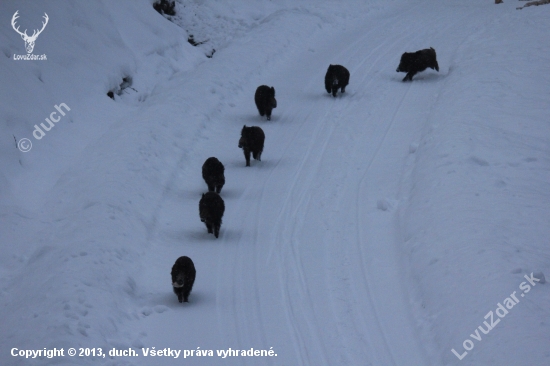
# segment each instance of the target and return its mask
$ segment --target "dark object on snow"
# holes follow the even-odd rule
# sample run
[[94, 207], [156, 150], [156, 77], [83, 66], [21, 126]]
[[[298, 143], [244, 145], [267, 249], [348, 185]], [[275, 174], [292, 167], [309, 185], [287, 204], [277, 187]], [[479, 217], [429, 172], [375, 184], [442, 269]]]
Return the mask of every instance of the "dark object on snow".
[[138, 91], [133, 88], [132, 87], [133, 80], [131, 76], [127, 76], [122, 79], [122, 80], [121, 84], [107, 93], [107, 96], [114, 100], [115, 98], [114, 96], [115, 94], [120, 96], [129, 88], [135, 91]]
[[404, 77], [403, 81], [412, 80], [413, 76], [417, 73], [423, 71], [428, 67], [435, 70], [439, 72], [439, 67], [436, 58], [436, 51], [430, 47], [430, 49], [425, 49], [421, 50], [411, 53], [405, 52], [401, 57], [400, 63], [396, 71], [399, 72], [405, 72], [408, 74]]
[[199, 203], [199, 212], [201, 221], [205, 223], [208, 233], [213, 233], [217, 239], [218, 237], [220, 228], [222, 223], [222, 219], [225, 209], [224, 201], [217, 193], [213, 192], [208, 192], [203, 194], [201, 199]]
[[340, 65], [334, 65], [330, 64], [328, 68], [327, 72], [325, 76], [325, 88], [328, 93], [332, 93], [335, 98], [339, 88], [341, 89], [341, 93], [345, 93], [345, 88], [349, 82], [350, 74], [348, 70], [344, 67]]
[[189, 257], [185, 256], [180, 256], [176, 261], [172, 268], [171, 272], [172, 284], [174, 293], [178, 296], [179, 303], [188, 302], [188, 298], [193, 286], [195, 280], [196, 272], [195, 267], [193, 261]]
[[193, 36], [192, 34], [188, 36], [188, 43], [189, 43], [194, 46], [197, 46], [205, 43], [209, 41], [208, 40], [204, 41], [196, 42], [194, 39], [194, 34]]
[[[206, 43], [209, 41], [208, 39], [204, 41], [197, 42], [194, 38], [194, 35], [190, 34], [188, 37], [188, 43], [189, 43], [194, 46], [198, 46]], [[213, 47], [211, 50], [205, 53], [206, 57], [208, 58], [212, 58], [216, 50]]]
[[174, 9], [175, 7], [175, 1], [163, 0], [159, 0], [161, 1], [156, 1], [153, 5], [154, 8], [158, 13], [173, 16], [176, 14]]
[[214, 191], [219, 194], [221, 191], [225, 183], [224, 170], [224, 166], [218, 159], [214, 157], [209, 157], [205, 162], [202, 167], [202, 176], [208, 186], [208, 190], [211, 192]]
[[262, 117], [265, 115], [267, 116], [267, 120], [270, 120], [271, 118], [272, 109], [277, 107], [277, 102], [275, 98], [275, 91], [274, 87], [270, 87], [266, 85], [262, 85], [257, 88], [255, 95], [255, 103], [259, 112]]
[[[522, 7], [518, 7], [515, 9], [519, 10], [531, 6], [536, 6], [548, 4], [550, 3], [550, 0], [535, 0], [537, 1], [532, 1], [528, 2]], [[526, 0], [521, 0], [524, 1], [528, 1]]]
[[261, 155], [263, 151], [264, 143], [265, 139], [265, 135], [263, 131], [260, 127], [255, 126], [247, 127], [245, 124], [241, 132], [241, 137], [239, 141], [238, 147], [243, 149], [244, 154], [246, 161], [246, 166], [250, 166], [250, 154], [252, 151], [253, 159], [261, 161]]

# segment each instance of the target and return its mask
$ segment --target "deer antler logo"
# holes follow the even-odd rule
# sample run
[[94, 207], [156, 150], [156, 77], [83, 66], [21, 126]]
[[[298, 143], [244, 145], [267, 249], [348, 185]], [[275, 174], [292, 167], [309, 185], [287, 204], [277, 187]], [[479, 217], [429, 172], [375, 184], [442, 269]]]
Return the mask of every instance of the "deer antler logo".
[[13, 16], [11, 22], [12, 28], [19, 34], [20, 34], [25, 43], [25, 47], [28, 54], [32, 53], [34, 48], [36, 39], [41, 33], [47, 25], [49, 18], [47, 14], [44, 15], [45, 22], [42, 22], [43, 25], [41, 30], [34, 30], [33, 34], [30, 36], [27, 35], [26, 28], [24, 32], [19, 31], [19, 25], [16, 29], [16, 19], [19, 18], [17, 10]]

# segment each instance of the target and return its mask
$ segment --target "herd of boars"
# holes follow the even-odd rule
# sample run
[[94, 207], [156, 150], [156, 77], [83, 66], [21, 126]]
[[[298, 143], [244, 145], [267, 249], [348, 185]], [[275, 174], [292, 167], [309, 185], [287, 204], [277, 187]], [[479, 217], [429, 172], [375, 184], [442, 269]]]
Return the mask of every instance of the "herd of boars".
[[[224, 166], [216, 157], [209, 157], [202, 166], [202, 176], [208, 187], [208, 192], [202, 194], [199, 204], [199, 214], [201, 222], [204, 222], [208, 232], [218, 238], [225, 208], [225, 204], [220, 194], [225, 183]], [[176, 261], [172, 268], [171, 274], [173, 291], [177, 296], [180, 303], [187, 302], [195, 280], [196, 270], [193, 261], [188, 256], [181, 256]], [[439, 71], [435, 49], [431, 48], [417, 51], [403, 53], [396, 71], [407, 73], [402, 81], [411, 81], [414, 75], [429, 68]], [[249, 126], [243, 125], [238, 145], [243, 151], [247, 167], [250, 166], [250, 154], [256, 160], [260, 161], [264, 146], [265, 136], [264, 131], [258, 126]], [[344, 66], [330, 64], [325, 76], [325, 90], [336, 98], [338, 91], [345, 94], [345, 88], [349, 84], [350, 72]], [[260, 116], [266, 116], [267, 121], [271, 120], [272, 110], [277, 107], [274, 87], [262, 85], [256, 89], [254, 100]]]

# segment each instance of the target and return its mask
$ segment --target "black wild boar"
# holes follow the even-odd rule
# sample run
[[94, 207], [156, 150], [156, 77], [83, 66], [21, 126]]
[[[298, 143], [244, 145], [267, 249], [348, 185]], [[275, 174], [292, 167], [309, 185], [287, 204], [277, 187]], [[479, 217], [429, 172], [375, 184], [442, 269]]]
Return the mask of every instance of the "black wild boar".
[[396, 71], [399, 72], [405, 72], [407, 73], [403, 80], [404, 81], [408, 80], [412, 81], [413, 76], [417, 73], [423, 71], [428, 67], [437, 71], [439, 71], [439, 67], [436, 58], [436, 53], [434, 49], [430, 47], [430, 49], [425, 49], [421, 50], [411, 53], [405, 52], [401, 57], [400, 63]]
[[341, 89], [341, 93], [345, 93], [345, 88], [349, 82], [350, 74], [348, 70], [344, 67], [340, 65], [334, 65], [330, 64], [328, 68], [327, 72], [325, 76], [325, 88], [328, 94], [332, 92], [332, 94], [335, 98], [338, 90]]
[[213, 233], [217, 239], [218, 237], [220, 228], [222, 223], [222, 219], [225, 209], [224, 201], [217, 193], [213, 192], [208, 192], [203, 194], [201, 199], [199, 203], [199, 213], [201, 221], [205, 223], [208, 233]]
[[176, 261], [172, 268], [171, 272], [173, 291], [178, 297], [180, 303], [184, 302], [188, 302], [188, 298], [193, 286], [195, 280], [196, 272], [195, 267], [193, 261], [189, 257], [185, 256], [180, 256]]
[[214, 157], [209, 157], [204, 163], [202, 167], [202, 176], [207, 185], [210, 192], [214, 191], [219, 194], [221, 191], [225, 183], [224, 170], [224, 166], [218, 159]]
[[261, 161], [261, 155], [263, 151], [264, 143], [265, 139], [265, 135], [263, 131], [260, 127], [255, 126], [247, 127], [245, 124], [241, 132], [241, 136], [238, 147], [243, 149], [244, 154], [246, 161], [246, 166], [250, 166], [250, 154], [252, 151], [253, 159]]
[[255, 103], [259, 112], [262, 117], [265, 115], [267, 116], [267, 120], [271, 120], [272, 109], [277, 108], [277, 102], [275, 98], [275, 89], [266, 85], [262, 85], [257, 88], [255, 95]]

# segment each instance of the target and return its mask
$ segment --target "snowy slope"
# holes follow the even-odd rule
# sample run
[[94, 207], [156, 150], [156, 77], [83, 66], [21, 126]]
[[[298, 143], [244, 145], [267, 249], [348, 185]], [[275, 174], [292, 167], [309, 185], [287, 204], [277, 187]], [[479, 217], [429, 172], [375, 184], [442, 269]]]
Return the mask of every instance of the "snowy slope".
[[[550, 7], [532, 7], [516, 12], [516, 2], [439, 1], [301, 2], [240, 1], [220, 3], [209, 1], [180, 1], [172, 23], [153, 11], [150, 1], [2, 3], [2, 86], [1, 122], [0, 241], [4, 255], [0, 261], [0, 365], [87, 364], [138, 365], [164, 364], [217, 365], [548, 365], [548, 284], [536, 284], [488, 335], [475, 331], [489, 311], [494, 311], [533, 272], [550, 276], [548, 238], [550, 164], [548, 115], [550, 78], [545, 72], [550, 56], [545, 47]], [[206, 187], [199, 172], [203, 162], [212, 155], [224, 162], [227, 182], [221, 194], [227, 208], [218, 240], [208, 233], [198, 217], [198, 202]], [[139, 356], [23, 359], [9, 355], [12, 348], [25, 349], [96, 347], [136, 351]], [[11, 29], [10, 18], [17, 9], [23, 29], [47, 12], [51, 22], [37, 40], [35, 53], [46, 53], [49, 61], [14, 61], [8, 56], [24, 52], [22, 39]], [[401, 83], [404, 74], [395, 72], [401, 53], [432, 46], [437, 50], [440, 73], [431, 70], [418, 74], [412, 83]], [[169, 274], [176, 257], [191, 256], [198, 274], [189, 304], [179, 304], [171, 289]], [[260, 125], [267, 135], [262, 161], [247, 168], [237, 143], [242, 125]], [[62, 102], [72, 109], [28, 154], [15, 150], [13, 138], [31, 137], [34, 124], [44, 120]], [[329, 63], [346, 65], [352, 78], [345, 94], [334, 98], [324, 91], [323, 78]], [[254, 89], [261, 84], [274, 85], [278, 104], [270, 123], [259, 117], [253, 102]], [[216, 350], [273, 349], [277, 357], [218, 356]], [[144, 357], [141, 350], [181, 349], [180, 359]], [[111, 100], [105, 94], [131, 75], [134, 87]], [[183, 360], [184, 350], [213, 350], [214, 357], [191, 356]], [[186, 43], [189, 33], [210, 41], [195, 48]], [[466, 338], [475, 346], [460, 361], [450, 350], [463, 354]], [[204, 56], [212, 47], [217, 50], [211, 60]]]

